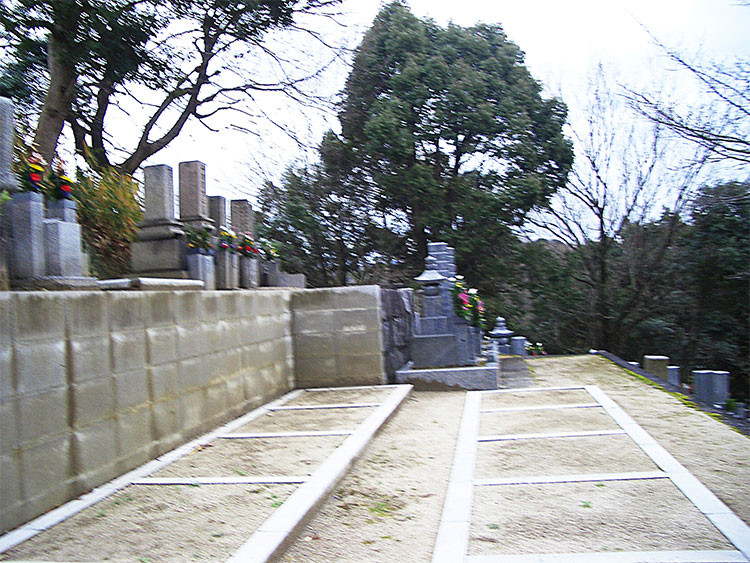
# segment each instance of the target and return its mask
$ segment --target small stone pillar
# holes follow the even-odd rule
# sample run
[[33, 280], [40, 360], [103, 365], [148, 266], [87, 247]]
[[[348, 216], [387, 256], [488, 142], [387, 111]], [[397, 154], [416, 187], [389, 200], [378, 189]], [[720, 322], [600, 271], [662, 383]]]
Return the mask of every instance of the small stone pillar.
[[182, 222], [198, 230], [206, 228], [213, 229], [215, 223], [209, 218], [208, 200], [206, 194], [206, 168], [204, 163], [197, 161], [179, 163], [179, 186], [180, 218]]
[[10, 208], [11, 256], [10, 269], [13, 282], [43, 277], [46, 273], [44, 238], [44, 198], [42, 194], [34, 192], [17, 192], [12, 196], [12, 200], [8, 204]]
[[229, 228], [227, 219], [226, 200], [223, 196], [207, 196], [208, 204], [208, 214], [212, 221], [217, 228]]
[[6, 190], [11, 193], [18, 191], [18, 183], [12, 171], [12, 156], [15, 139], [14, 118], [14, 108], [12, 103], [9, 99], [0, 97], [0, 191]]
[[187, 278], [186, 247], [183, 226], [175, 220], [173, 176], [172, 168], [166, 165], [157, 165], [144, 168], [144, 218], [140, 224], [136, 242], [131, 245], [132, 254], [131, 263], [134, 272], [152, 277]]
[[514, 333], [514, 331], [510, 330], [506, 327], [506, 320], [502, 317], [497, 317], [495, 327], [489, 334], [490, 337], [493, 343], [496, 355], [505, 354], [511, 354], [510, 338]]
[[[239, 287], [240, 277], [239, 268], [240, 256], [234, 251], [227, 249], [222, 249], [217, 247], [215, 257], [216, 289], [235, 289]], [[226, 199], [222, 196], [208, 196], [208, 208], [210, 217], [217, 229], [229, 229], [228, 225], [229, 221], [226, 212]]]
[[71, 200], [63, 199], [50, 201], [47, 204], [47, 217], [44, 221], [45, 252], [46, 270], [48, 276], [56, 276], [70, 278], [81, 277], [84, 267], [84, 261], [81, 246], [81, 228], [76, 219], [77, 202]]
[[668, 382], [673, 385], [680, 387], [680, 366], [671, 365], [667, 367], [668, 375]]
[[656, 355], [645, 355], [643, 359], [643, 369], [648, 372], [657, 376], [664, 380], [668, 380], [668, 369], [669, 357]]
[[526, 345], [526, 338], [522, 336], [516, 336], [511, 338], [511, 354], [521, 356], [527, 356]]
[[729, 372], [725, 371], [697, 370], [693, 370], [693, 390], [695, 398], [701, 402], [711, 404], [719, 404], [723, 406], [726, 401], [730, 398], [729, 385]]

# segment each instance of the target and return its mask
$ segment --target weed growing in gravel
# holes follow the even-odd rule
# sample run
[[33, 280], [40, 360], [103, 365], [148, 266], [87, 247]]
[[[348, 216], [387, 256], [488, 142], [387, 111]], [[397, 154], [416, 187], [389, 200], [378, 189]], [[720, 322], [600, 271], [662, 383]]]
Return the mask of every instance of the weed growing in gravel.
[[384, 517], [391, 516], [391, 513], [394, 509], [386, 503], [382, 502], [377, 502], [372, 506], [367, 508], [369, 511], [379, 517]]
[[592, 508], [592, 503], [589, 501], [582, 501], [581, 503], [581, 507], [584, 508]]

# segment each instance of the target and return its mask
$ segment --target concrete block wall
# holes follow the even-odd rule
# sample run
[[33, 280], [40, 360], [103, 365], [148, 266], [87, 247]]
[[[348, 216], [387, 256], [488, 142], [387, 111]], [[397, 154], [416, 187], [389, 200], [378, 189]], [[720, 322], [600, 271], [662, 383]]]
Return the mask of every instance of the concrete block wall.
[[294, 388], [294, 354], [290, 290], [256, 292], [0, 292], [0, 531], [6, 531], [154, 457], [236, 415]]
[[378, 286], [352, 286], [315, 290], [295, 291], [292, 295], [292, 305], [296, 386], [303, 388], [327, 386], [374, 385], [386, 383], [383, 337], [381, 327], [382, 310], [381, 291]]

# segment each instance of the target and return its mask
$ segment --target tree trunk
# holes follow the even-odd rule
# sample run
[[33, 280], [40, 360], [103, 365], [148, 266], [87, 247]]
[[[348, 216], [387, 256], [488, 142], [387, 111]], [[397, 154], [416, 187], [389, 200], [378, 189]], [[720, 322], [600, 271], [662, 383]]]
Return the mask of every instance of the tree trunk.
[[44, 100], [33, 143], [35, 148], [48, 164], [52, 161], [65, 120], [70, 111], [75, 92], [76, 74], [74, 65], [64, 56], [62, 46], [52, 33], [49, 38], [48, 51], [48, 68], [50, 76], [50, 85]]

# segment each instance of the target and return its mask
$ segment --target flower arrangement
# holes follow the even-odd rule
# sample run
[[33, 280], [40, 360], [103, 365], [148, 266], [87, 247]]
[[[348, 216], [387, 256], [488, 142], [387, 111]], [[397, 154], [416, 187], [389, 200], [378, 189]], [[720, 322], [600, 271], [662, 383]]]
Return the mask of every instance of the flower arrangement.
[[257, 258], [259, 254], [258, 248], [250, 233], [240, 233], [239, 238], [239, 243], [238, 247], [239, 253], [243, 256], [254, 258]]
[[486, 328], [485, 307], [484, 303], [479, 297], [476, 289], [466, 289], [462, 276], [456, 276], [456, 278], [452, 279], [453, 283], [451, 290], [454, 306], [454, 310], [457, 315], [465, 320], [472, 326], [484, 329]]
[[43, 191], [44, 185], [44, 175], [45, 171], [43, 158], [36, 151], [29, 154], [20, 154], [20, 164], [18, 172], [18, 177], [21, 190], [25, 191], [36, 192]]
[[263, 259], [270, 262], [274, 261], [280, 258], [280, 243], [276, 242], [272, 242], [265, 240], [260, 240], [260, 250], [262, 254]]
[[218, 248], [229, 252], [239, 252], [238, 243], [238, 238], [236, 234], [233, 230], [222, 227], [219, 230], [219, 235], [217, 245]]
[[525, 347], [526, 353], [533, 356], [548, 355], [544, 350], [543, 343], [538, 342], [536, 343], [527, 343]]
[[54, 199], [71, 199], [72, 195], [73, 187], [74, 182], [64, 174], [62, 163], [58, 163], [56, 169], [52, 170], [49, 175], [48, 179], [51, 189], [52, 187], [51, 194]]
[[211, 232], [209, 228], [205, 227], [199, 230], [189, 226], [186, 231], [187, 239], [187, 245], [189, 249], [197, 249], [204, 252], [212, 249], [212, 245], [210, 239]]

